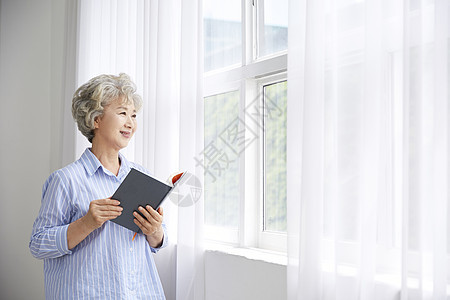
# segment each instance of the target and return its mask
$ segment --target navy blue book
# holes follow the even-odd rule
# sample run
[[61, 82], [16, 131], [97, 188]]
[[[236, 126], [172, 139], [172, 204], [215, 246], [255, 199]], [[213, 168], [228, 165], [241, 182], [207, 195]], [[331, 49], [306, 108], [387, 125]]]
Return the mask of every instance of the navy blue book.
[[135, 232], [141, 233], [140, 229], [134, 222], [133, 212], [136, 211], [139, 213], [138, 208], [140, 206], [145, 207], [149, 205], [156, 210], [161, 204], [170, 192], [173, 187], [133, 168], [131, 170], [119, 187], [111, 198], [120, 201], [120, 205], [123, 209], [122, 214], [118, 217], [112, 220], [111, 221], [127, 228]]

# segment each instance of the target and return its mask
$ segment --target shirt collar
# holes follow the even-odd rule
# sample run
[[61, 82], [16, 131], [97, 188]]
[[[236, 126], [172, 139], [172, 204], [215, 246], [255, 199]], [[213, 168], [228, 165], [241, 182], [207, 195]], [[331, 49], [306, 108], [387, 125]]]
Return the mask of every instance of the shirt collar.
[[83, 164], [89, 176], [91, 176], [102, 166], [100, 162], [97, 158], [92, 152], [90, 148], [86, 148], [86, 149], [80, 158], [81, 163]]
[[122, 155], [119, 151], [119, 158], [121, 163], [117, 177], [120, 181], [121, 180], [129, 173], [131, 166], [130, 168], [130, 164], [123, 154]]
[[[86, 148], [86, 149], [80, 158], [80, 160], [89, 176], [92, 176], [100, 167], [107, 174], [114, 175], [108, 170], [106, 170], [98, 159], [92, 152], [90, 148]], [[121, 163], [117, 178], [120, 179], [126, 175], [127, 175], [130, 169], [130, 165], [127, 159], [119, 152], [119, 158]]]

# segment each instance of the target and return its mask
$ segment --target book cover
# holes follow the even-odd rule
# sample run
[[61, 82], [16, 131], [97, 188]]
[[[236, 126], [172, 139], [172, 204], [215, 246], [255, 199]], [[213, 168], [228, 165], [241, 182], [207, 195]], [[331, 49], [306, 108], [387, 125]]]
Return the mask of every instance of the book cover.
[[173, 188], [173, 186], [169, 185], [137, 170], [132, 168], [131, 170], [119, 187], [111, 198], [120, 201], [120, 205], [123, 209], [122, 214], [118, 217], [112, 220], [111, 221], [127, 228], [135, 232], [141, 232], [140, 228], [134, 223], [134, 219], [133, 212], [138, 210], [139, 205], [145, 208], [148, 204], [149, 205], [156, 210]]

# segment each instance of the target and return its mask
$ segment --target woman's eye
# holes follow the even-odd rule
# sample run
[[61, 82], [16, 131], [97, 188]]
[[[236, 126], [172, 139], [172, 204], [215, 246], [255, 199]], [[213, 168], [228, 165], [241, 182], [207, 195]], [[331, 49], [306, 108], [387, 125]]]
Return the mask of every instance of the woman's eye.
[[122, 112], [119, 114], [123, 115], [126, 115], [126, 112]]
[[132, 117], [135, 118], [138, 116], [135, 114], [133, 114]]

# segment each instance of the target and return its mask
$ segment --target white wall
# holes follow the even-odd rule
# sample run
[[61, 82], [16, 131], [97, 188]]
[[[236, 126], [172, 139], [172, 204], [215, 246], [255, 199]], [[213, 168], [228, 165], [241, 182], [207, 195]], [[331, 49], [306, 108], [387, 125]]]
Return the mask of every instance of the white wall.
[[38, 212], [42, 186], [49, 173], [59, 165], [60, 157], [55, 150], [61, 143], [60, 120], [62, 105], [60, 97], [61, 93], [62, 68], [65, 1], [39, 0], [0, 0], [0, 128], [2, 133], [0, 154], [0, 299], [44, 299], [42, 262], [33, 258], [29, 252], [28, 245], [32, 224]]
[[216, 251], [207, 251], [205, 254], [205, 300], [280, 300], [287, 299], [286, 270], [286, 266], [262, 261]]
[[[71, 160], [71, 154], [60, 150], [73, 148], [62, 135], [68, 131], [62, 127], [62, 116], [68, 112], [62, 101], [70, 101], [63, 91], [64, 79], [63, 63], [66, 59], [64, 46], [65, 40], [66, 4], [72, 0], [0, 0], [0, 129], [2, 133], [0, 154], [0, 299], [44, 299], [44, 292], [42, 262], [33, 258], [29, 252], [28, 245], [32, 224], [38, 212], [42, 185], [50, 173]], [[279, 265], [257, 261], [218, 252], [208, 251], [205, 257], [205, 291], [207, 300], [234, 299], [286, 299], [286, 268]], [[161, 270], [162, 280], [173, 281], [174, 275]]]

